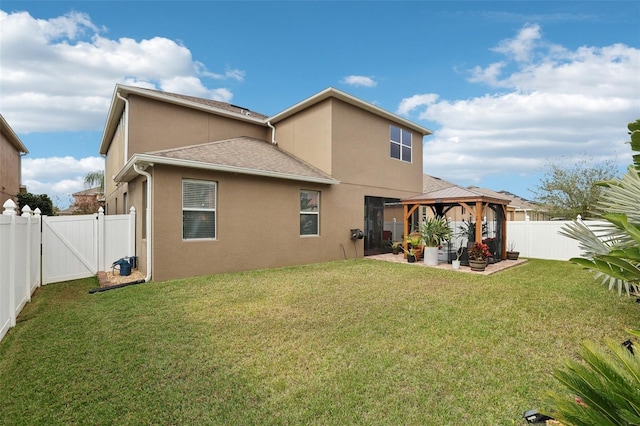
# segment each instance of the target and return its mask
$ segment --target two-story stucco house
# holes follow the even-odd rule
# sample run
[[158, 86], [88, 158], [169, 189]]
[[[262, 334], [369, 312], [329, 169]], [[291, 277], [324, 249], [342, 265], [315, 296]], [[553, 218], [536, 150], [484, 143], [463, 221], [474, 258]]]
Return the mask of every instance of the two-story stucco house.
[[17, 202], [15, 195], [20, 191], [21, 181], [21, 156], [28, 153], [27, 149], [2, 115], [0, 113], [0, 207], [9, 199]]
[[[209, 100], [133, 87], [118, 85], [115, 89], [100, 146], [100, 153], [106, 156], [105, 200], [107, 214], [123, 214], [133, 205], [137, 210], [136, 249], [140, 269], [150, 278], [159, 281], [182, 277], [285, 266], [359, 257], [382, 248], [384, 204], [422, 193], [422, 161], [423, 137], [432, 133], [425, 128], [333, 88], [329, 88], [271, 117], [256, 113], [246, 108]], [[365, 239], [352, 239], [352, 229], [362, 229]]]

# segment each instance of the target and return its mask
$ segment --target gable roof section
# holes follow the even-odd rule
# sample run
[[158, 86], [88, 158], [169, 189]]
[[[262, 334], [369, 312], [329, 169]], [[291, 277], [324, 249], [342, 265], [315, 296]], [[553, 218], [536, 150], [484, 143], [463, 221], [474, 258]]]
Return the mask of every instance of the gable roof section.
[[402, 125], [407, 128], [411, 129], [425, 135], [432, 134], [432, 131], [428, 129], [372, 104], [368, 103], [346, 93], [332, 87], [330, 87], [269, 118], [269, 121], [274, 124], [278, 122], [329, 98], [335, 98], [364, 110]]
[[4, 134], [11, 144], [15, 147], [18, 152], [27, 153], [29, 152], [17, 135], [9, 125], [2, 115], [0, 113], [0, 131]]
[[280, 149], [276, 146], [266, 141], [248, 137], [240, 137], [226, 140], [133, 155], [114, 179], [118, 181], [128, 181], [137, 175], [133, 167], [134, 163], [150, 163], [224, 172], [228, 172], [317, 183], [326, 184], [335, 184], [340, 183], [326, 173]]
[[168, 103], [186, 107], [236, 119], [265, 125], [265, 115], [253, 112], [245, 108], [222, 102], [201, 98], [142, 88], [117, 84], [114, 90], [111, 103], [100, 144], [99, 153], [104, 155], [106, 154], [125, 107], [125, 102], [118, 95], [127, 98], [132, 94]]
[[432, 131], [397, 115], [334, 88], [330, 87], [271, 117], [251, 111], [246, 108], [222, 102], [206, 99], [149, 89], [117, 84], [114, 90], [99, 149], [99, 154], [106, 155], [110, 144], [125, 106], [125, 102], [118, 95], [126, 98], [132, 94], [203, 111], [211, 113], [267, 126], [268, 122], [275, 124], [282, 120], [329, 98], [335, 98], [369, 112], [399, 124], [407, 128], [418, 132], [423, 135], [431, 135]]

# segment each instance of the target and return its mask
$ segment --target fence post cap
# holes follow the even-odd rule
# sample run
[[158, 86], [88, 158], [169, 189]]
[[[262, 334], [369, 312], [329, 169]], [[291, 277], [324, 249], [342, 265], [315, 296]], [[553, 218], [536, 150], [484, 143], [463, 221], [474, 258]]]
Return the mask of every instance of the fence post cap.
[[104, 209], [101, 205], [98, 210], [98, 214], [104, 214]]
[[41, 215], [41, 210], [37, 207], [34, 211], [34, 213], [33, 211], [34, 215], [39, 216]]
[[135, 207], [133, 206], [131, 206], [129, 210], [130, 210], [130, 213], [135, 213], [136, 211]]
[[25, 217], [31, 216], [31, 208], [27, 205], [25, 205], [22, 209], [22, 216]]
[[4, 211], [3, 210], [3, 215], [16, 215], [16, 210], [15, 212], [16, 207], [17, 207], [15, 203], [12, 199], [8, 199], [3, 205]]

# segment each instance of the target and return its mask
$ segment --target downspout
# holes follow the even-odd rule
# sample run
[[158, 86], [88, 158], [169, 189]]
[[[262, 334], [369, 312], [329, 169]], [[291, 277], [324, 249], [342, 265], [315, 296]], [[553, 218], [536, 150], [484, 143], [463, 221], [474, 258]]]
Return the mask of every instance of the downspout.
[[146, 234], [147, 244], [146, 248], [147, 268], [147, 273], [144, 279], [146, 283], [149, 282], [151, 278], [152, 272], [152, 236], [151, 215], [152, 203], [151, 205], [152, 197], [151, 198], [152, 190], [152, 178], [151, 174], [145, 171], [146, 168], [153, 165], [153, 163], [147, 164], [143, 169], [139, 167], [137, 163], [133, 163], [134, 170], [139, 174], [145, 176], [147, 179], [147, 185], [146, 204], [147, 208], [145, 212], [146, 222]]
[[266, 121], [268, 122], [266, 123], [272, 130], [272, 139], [271, 143], [274, 145], [277, 145], [276, 138], [276, 130], [274, 126], [272, 125], [270, 121]]
[[125, 110], [124, 115], [125, 113], [124, 146], [124, 160], [123, 165], [128, 161], [128, 156], [129, 134], [129, 128], [128, 124], [129, 120], [129, 102], [127, 98], [121, 96], [119, 92], [116, 92], [116, 96], [120, 99], [124, 101], [125, 105]]

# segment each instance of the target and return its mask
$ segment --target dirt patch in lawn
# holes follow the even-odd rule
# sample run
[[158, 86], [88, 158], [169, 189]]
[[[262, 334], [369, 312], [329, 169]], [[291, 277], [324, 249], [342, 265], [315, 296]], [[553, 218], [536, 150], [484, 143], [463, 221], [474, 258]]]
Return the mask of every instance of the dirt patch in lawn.
[[118, 271], [114, 271], [98, 272], [98, 277], [101, 288], [109, 287], [117, 285], [135, 282], [142, 280], [144, 280], [145, 276], [144, 274], [136, 269], [132, 270], [130, 275], [126, 276], [121, 276]]

